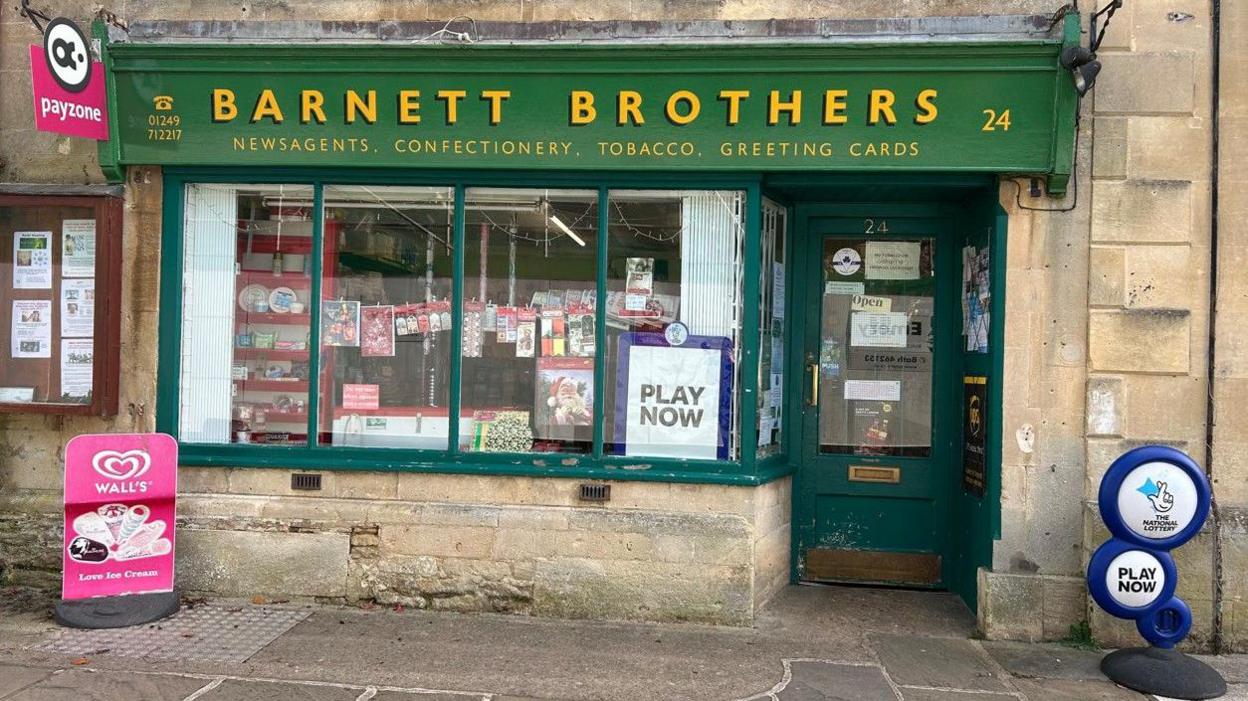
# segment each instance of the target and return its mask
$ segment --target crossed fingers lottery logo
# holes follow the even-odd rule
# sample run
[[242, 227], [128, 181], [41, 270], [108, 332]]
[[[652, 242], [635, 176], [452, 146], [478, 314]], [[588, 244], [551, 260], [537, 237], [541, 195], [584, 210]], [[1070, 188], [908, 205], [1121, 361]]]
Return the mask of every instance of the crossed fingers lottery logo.
[[1136, 490], [1145, 495], [1150, 501], [1154, 510], [1157, 514], [1163, 514], [1168, 512], [1174, 507], [1174, 496], [1167, 491], [1167, 484], [1163, 481], [1155, 482], [1150, 478], [1146, 478], [1145, 484]]

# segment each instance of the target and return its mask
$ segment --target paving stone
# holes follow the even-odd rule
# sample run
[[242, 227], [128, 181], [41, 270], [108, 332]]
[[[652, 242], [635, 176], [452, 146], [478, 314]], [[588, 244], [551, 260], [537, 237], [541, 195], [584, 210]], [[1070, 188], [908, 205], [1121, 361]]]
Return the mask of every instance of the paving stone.
[[1017, 697], [1011, 695], [981, 692], [968, 692], [908, 687], [901, 687], [900, 689], [903, 701], [1017, 701]]
[[[437, 692], [378, 691], [377, 696], [373, 696], [373, 701], [475, 701], [488, 698], [483, 694], [473, 694], [467, 691], [462, 692], [456, 691], [445, 694], [437, 694]], [[516, 696], [489, 696], [494, 701], [514, 700], [519, 701], [528, 701]], [[543, 699], [542, 701], [559, 701], [552, 699]]]
[[982, 691], [1008, 691], [996, 675], [996, 671], [983, 654], [971, 641], [963, 639], [889, 635], [872, 635], [870, 640], [889, 676], [899, 685]]
[[1248, 701], [1248, 684], [1228, 684], [1228, 690], [1227, 694], [1221, 697], [1220, 701]]
[[204, 701], [254, 701], [261, 699], [268, 701], [353, 701], [359, 697], [363, 690], [331, 686], [232, 680], [226, 680], [217, 687], [200, 697]]
[[31, 685], [52, 675], [55, 670], [20, 667], [11, 665], [0, 665], [0, 697]]
[[4, 701], [116, 701], [120, 700], [165, 701], [179, 701], [207, 684], [205, 680], [173, 676], [110, 672], [99, 672], [87, 669], [75, 669], [60, 673], [12, 695], [4, 697]]
[[1017, 689], [1030, 701], [1146, 701], [1148, 697], [1118, 686], [1110, 682], [1069, 680], [1037, 680], [1017, 679], [1014, 683]]
[[98, 654], [105, 650], [111, 656], [166, 660], [189, 660], [243, 662], [308, 616], [310, 611], [247, 605], [242, 606], [202, 605], [194, 607], [185, 607], [171, 617], [147, 625], [110, 629], [55, 629], [36, 649], [73, 656]]
[[777, 696], [782, 701], [896, 701], [896, 697], [882, 671], [875, 666], [850, 665], [820, 662], [793, 662], [790, 666], [792, 673], [791, 681]]
[[992, 658], [1012, 675], [1019, 677], [1107, 681], [1100, 669], [1100, 662], [1103, 656], [1101, 652], [1089, 651], [1058, 645], [1031, 644], [1012, 642], [983, 642], [982, 646]]
[[1208, 664], [1218, 671], [1228, 683], [1248, 683], [1248, 655], [1195, 655], [1196, 658]]

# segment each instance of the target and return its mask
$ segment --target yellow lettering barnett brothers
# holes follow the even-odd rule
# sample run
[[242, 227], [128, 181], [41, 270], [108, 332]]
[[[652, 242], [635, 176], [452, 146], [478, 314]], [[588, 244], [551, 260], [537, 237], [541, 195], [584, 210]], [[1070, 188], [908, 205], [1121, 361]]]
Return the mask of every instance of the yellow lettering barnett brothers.
[[[676, 90], [660, 99], [649, 109], [671, 125], [684, 126], [706, 118], [718, 118], [729, 127], [741, 124], [743, 107], [756, 100], [768, 126], [797, 126], [805, 119], [817, 119], [822, 126], [837, 126], [860, 120], [867, 125], [896, 125], [901, 116], [920, 126], [934, 122], [938, 114], [938, 90], [926, 87], [915, 94], [910, 107], [901, 110], [895, 90], [873, 89], [858, 95], [844, 89], [828, 89], [810, 96], [802, 90], [770, 90], [766, 95], [754, 96], [746, 89], [723, 89], [705, 101], [722, 103], [720, 117], [706, 117], [703, 97], [690, 90]], [[501, 125], [505, 102], [512, 98], [511, 90], [486, 89], [472, 95], [464, 89], [439, 89], [431, 95], [440, 104], [445, 125], [456, 125], [471, 104], [465, 101], [475, 96], [483, 104], [484, 116], [490, 125]], [[344, 124], [377, 124], [379, 111], [377, 90], [344, 90], [334, 117]], [[614, 123], [619, 126], [641, 126], [647, 122], [646, 98], [636, 90], [618, 90], [614, 95]], [[285, 113], [277, 92], [266, 87], [256, 95], [246, 116], [251, 124], [283, 124]], [[328, 122], [326, 95], [321, 90], [307, 89], [298, 92], [298, 102], [285, 105], [304, 124]], [[567, 121], [572, 127], [594, 124], [600, 114], [594, 91], [578, 89], [569, 91]], [[404, 88], [392, 96], [397, 124], [418, 126], [422, 120], [421, 90]], [[231, 123], [241, 115], [235, 90], [215, 87], [211, 96], [211, 118], [214, 123]]]

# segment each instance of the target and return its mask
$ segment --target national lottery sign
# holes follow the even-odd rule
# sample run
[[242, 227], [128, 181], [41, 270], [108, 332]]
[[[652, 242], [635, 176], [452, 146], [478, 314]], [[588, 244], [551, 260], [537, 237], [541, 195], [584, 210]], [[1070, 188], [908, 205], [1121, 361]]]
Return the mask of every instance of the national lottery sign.
[[1111, 465], [1101, 482], [1098, 499], [1101, 516], [1113, 537], [1098, 548], [1088, 563], [1087, 580], [1091, 596], [1102, 609], [1116, 617], [1135, 620], [1141, 636], [1157, 647], [1172, 648], [1188, 634], [1193, 620], [1189, 606], [1174, 594], [1178, 577], [1174, 561], [1169, 551], [1187, 542], [1199, 532], [1209, 513], [1211, 497], [1210, 486], [1202, 470], [1184, 453], [1165, 446], [1146, 446], [1126, 452]]
[[733, 378], [730, 339], [723, 337], [638, 332], [621, 334], [619, 345], [619, 366], [616, 391], [616, 442], [624, 444], [624, 455], [702, 459], [727, 459]]

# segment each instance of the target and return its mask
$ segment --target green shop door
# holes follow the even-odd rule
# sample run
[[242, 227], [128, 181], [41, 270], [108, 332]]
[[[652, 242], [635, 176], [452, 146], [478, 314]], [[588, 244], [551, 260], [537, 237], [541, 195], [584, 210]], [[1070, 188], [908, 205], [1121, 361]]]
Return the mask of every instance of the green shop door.
[[957, 269], [949, 221], [928, 217], [879, 217], [871, 218], [809, 218], [801, 275], [806, 303], [800, 329], [803, 366], [801, 460], [794, 494], [797, 577], [805, 581], [852, 582], [938, 587], [948, 582], [949, 506], [956, 463], [953, 451], [959, 413], [950, 384], [957, 381]]

